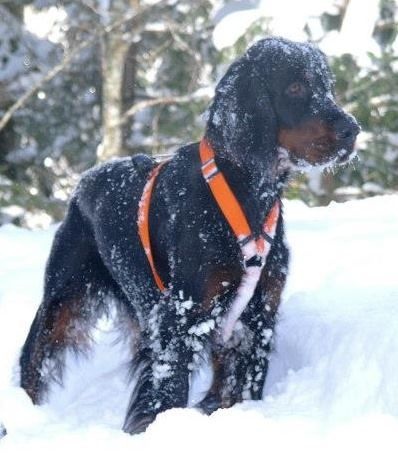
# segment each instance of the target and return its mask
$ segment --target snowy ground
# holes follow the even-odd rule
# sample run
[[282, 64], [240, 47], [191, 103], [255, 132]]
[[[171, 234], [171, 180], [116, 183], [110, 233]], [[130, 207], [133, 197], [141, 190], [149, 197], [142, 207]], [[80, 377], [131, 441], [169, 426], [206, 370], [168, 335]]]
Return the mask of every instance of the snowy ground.
[[[22, 390], [18, 388], [15, 366], [19, 352], [40, 299], [43, 268], [54, 230], [32, 232], [5, 225], [0, 230], [0, 419], [7, 427], [8, 435], [0, 441], [0, 456], [67, 454], [76, 451], [92, 454], [142, 455], [169, 454], [240, 454], [244, 453], [301, 455], [360, 454], [397, 455], [398, 449], [398, 271], [396, 263], [398, 251], [398, 196], [387, 196], [311, 209], [298, 202], [286, 202], [287, 233], [292, 252], [291, 272], [285, 293], [278, 328], [277, 349], [272, 359], [264, 400], [256, 403], [248, 402], [228, 410], [220, 410], [208, 418], [193, 409], [173, 410], [160, 415], [144, 434], [132, 437], [121, 432], [120, 428], [129, 393], [125, 383], [125, 358], [122, 344], [111, 344], [116, 337], [108, 321], [101, 322], [102, 332], [98, 332], [98, 347], [91, 358], [76, 362], [71, 359], [64, 389], [54, 388], [49, 404], [35, 408]], [[206, 379], [205, 372], [196, 384], [202, 386]]]

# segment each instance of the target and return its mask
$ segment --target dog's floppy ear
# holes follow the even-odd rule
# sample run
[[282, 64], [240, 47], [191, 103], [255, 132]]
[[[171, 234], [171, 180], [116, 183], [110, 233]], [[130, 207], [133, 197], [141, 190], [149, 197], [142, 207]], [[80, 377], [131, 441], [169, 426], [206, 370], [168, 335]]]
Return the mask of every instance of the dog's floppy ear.
[[238, 163], [259, 157], [264, 161], [264, 155], [273, 151], [276, 143], [276, 120], [267, 86], [267, 76], [259, 73], [258, 66], [246, 53], [232, 64], [224, 76], [217, 85], [214, 100], [210, 108], [206, 134], [215, 147], [217, 152]]

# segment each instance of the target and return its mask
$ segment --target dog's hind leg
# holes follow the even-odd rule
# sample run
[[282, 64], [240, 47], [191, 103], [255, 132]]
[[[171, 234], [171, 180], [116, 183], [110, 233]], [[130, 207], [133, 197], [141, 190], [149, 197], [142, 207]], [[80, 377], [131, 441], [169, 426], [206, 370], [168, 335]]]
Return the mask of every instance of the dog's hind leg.
[[105, 291], [115, 289], [115, 283], [102, 262], [96, 247], [94, 238], [87, 220], [82, 217], [76, 202], [72, 200], [66, 217], [55, 236], [45, 275], [44, 297], [32, 324], [20, 357], [20, 382], [35, 404], [42, 401], [51, 380], [61, 381], [66, 348], [78, 352], [84, 351], [89, 345], [89, 326], [94, 323], [104, 309]]

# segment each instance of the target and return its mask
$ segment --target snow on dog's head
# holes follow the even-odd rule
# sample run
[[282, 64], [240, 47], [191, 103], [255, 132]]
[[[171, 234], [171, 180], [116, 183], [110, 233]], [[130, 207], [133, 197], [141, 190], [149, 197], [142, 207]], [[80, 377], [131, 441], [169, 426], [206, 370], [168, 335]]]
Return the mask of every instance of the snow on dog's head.
[[211, 136], [214, 129], [221, 133], [223, 146], [231, 154], [238, 155], [238, 159], [245, 159], [254, 152], [257, 158], [264, 159], [279, 150], [279, 154], [284, 153], [287, 164], [300, 168], [308, 166], [321, 166], [344, 163], [352, 158], [355, 141], [360, 129], [354, 117], [343, 110], [336, 102], [334, 95], [334, 81], [325, 56], [316, 46], [308, 43], [299, 43], [279, 38], [266, 38], [253, 44], [243, 56], [232, 64], [217, 86], [215, 100], [209, 112], [208, 132]]

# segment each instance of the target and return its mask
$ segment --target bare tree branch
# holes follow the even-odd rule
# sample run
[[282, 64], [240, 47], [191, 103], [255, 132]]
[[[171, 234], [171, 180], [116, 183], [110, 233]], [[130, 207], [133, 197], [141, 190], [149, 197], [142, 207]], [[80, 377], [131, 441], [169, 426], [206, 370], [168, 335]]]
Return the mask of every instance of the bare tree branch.
[[86, 8], [98, 16], [102, 16], [101, 15], [99, 11], [99, 10], [85, 0], [78, 0], [78, 3], [82, 5], [85, 9]]
[[129, 21], [135, 19], [147, 11], [150, 7], [149, 5], [148, 7], [139, 9], [140, 11], [132, 12], [123, 16], [123, 18], [116, 20], [111, 24], [98, 31], [86, 41], [81, 43], [65, 55], [64, 59], [41, 78], [4, 113], [0, 120], [0, 131], [4, 129], [13, 116], [20, 108], [24, 106], [27, 101], [47, 82], [51, 80], [66, 68], [81, 51], [86, 48], [95, 43], [98, 39]]
[[202, 100], [200, 99], [207, 100], [211, 98], [208, 94], [200, 95], [194, 93], [190, 95], [184, 96], [173, 96], [161, 97], [153, 99], [146, 100], [138, 102], [131, 107], [124, 113], [122, 121], [121, 120], [120, 125], [125, 125], [129, 119], [139, 112], [145, 109], [156, 106], [161, 105], [182, 104], [189, 103], [193, 101]]
[[190, 88], [194, 87], [199, 77], [201, 68], [202, 68], [203, 64], [201, 61], [200, 57], [197, 53], [193, 51], [192, 47], [184, 40], [178, 30], [178, 26], [172, 21], [168, 21], [167, 24], [168, 29], [177, 46], [184, 52], [185, 52], [191, 56], [195, 62], [194, 67], [192, 70], [191, 78], [189, 86]]
[[96, 40], [92, 39], [82, 43], [78, 46], [66, 56], [61, 63], [57, 65], [53, 68], [44, 76], [38, 81], [22, 96], [8, 109], [0, 120], [0, 132], [6, 126], [13, 116], [44, 84], [52, 79], [64, 69], [65, 69], [72, 60], [78, 54], [86, 47], [93, 43]]

